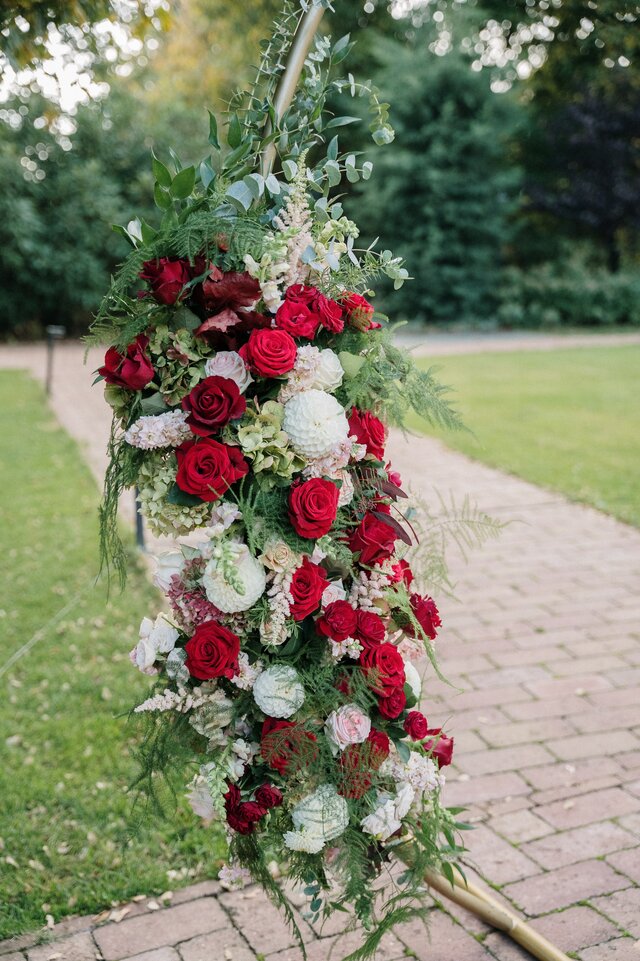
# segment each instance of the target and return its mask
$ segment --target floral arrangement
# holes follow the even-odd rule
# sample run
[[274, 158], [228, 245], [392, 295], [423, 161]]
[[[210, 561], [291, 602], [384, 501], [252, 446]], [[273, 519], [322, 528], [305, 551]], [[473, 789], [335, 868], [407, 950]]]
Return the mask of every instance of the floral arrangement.
[[[154, 534], [172, 536], [173, 548], [159, 556], [156, 582], [167, 597], [165, 611], [144, 621], [130, 661], [156, 685], [135, 711], [149, 720], [142, 779], [151, 796], [157, 794], [157, 773], [190, 770], [189, 799], [198, 816], [225, 825], [231, 854], [221, 876], [230, 887], [251, 876], [262, 883], [294, 921], [270, 864], [303, 883], [313, 918], [346, 909], [369, 930], [358, 957], [372, 955], [384, 930], [416, 910], [427, 865], [449, 872], [461, 849], [455, 838], [455, 814], [439, 804], [445, 768], [451, 761], [454, 741], [421, 713], [422, 681], [416, 665], [425, 654], [435, 666], [433, 645], [441, 622], [435, 601], [421, 589], [410, 559], [416, 548], [411, 511], [399, 509], [407, 495], [385, 452], [388, 424], [400, 424], [410, 408], [440, 424], [457, 424], [438, 384], [394, 345], [388, 321], [371, 303], [370, 280], [385, 272], [399, 286], [408, 274], [391, 252], [357, 248], [358, 229], [331, 194], [341, 181], [370, 175], [371, 164], [341, 153], [334, 129], [346, 121], [323, 110], [330, 91], [347, 89], [332, 73], [349, 44], [318, 37], [291, 107], [278, 121], [271, 108], [279, 48], [267, 47], [258, 85], [228, 116], [227, 149], [221, 151], [214, 119], [209, 136], [215, 157], [173, 173], [154, 157], [156, 203], [164, 213], [159, 230], [134, 220], [124, 231], [135, 248], [115, 278], [95, 324], [94, 336], [109, 345], [98, 375], [115, 415], [102, 517], [103, 550], [121, 572], [126, 558], [117, 536], [117, 497], [126, 486], [138, 486], [141, 510]], [[395, 848], [411, 842], [414, 858], [382, 905], [374, 883]], [[386, 109], [371, 89], [350, 79], [346, 86], [372, 103], [374, 140], [390, 140]], [[275, 142], [278, 172], [256, 172], [257, 158]], [[264, 135], [264, 115], [271, 116], [271, 133]]]

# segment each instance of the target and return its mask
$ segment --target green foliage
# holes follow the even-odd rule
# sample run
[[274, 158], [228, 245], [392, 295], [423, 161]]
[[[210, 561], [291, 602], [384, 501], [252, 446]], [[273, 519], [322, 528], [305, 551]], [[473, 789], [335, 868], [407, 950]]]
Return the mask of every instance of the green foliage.
[[[130, 556], [130, 592], [106, 600], [104, 585], [93, 583], [97, 562], [95, 514], [98, 492], [77, 447], [49, 416], [41, 388], [20, 372], [2, 372], [0, 379], [0, 422], [4, 454], [0, 468], [3, 495], [0, 507], [0, 544], [7, 563], [2, 582], [2, 656], [0, 667], [40, 630], [40, 640], [0, 678], [0, 740], [2, 744], [0, 832], [4, 845], [0, 875], [0, 940], [43, 927], [45, 903], [57, 922], [66, 915], [89, 914], [142, 893], [158, 895], [170, 888], [215, 874], [224, 849], [221, 836], [202, 827], [181, 797], [170, 822], [140, 815], [132, 826], [128, 785], [135, 776], [139, 728], [122, 715], [146, 697], [149, 681], [127, 667], [127, 650], [135, 644], [139, 619], [157, 609], [158, 597], [141, 565]], [[179, 872], [168, 879], [167, 869]]]
[[497, 306], [496, 294], [510, 231], [509, 222], [518, 189], [518, 171], [509, 164], [505, 141], [516, 113], [513, 103], [491, 93], [488, 76], [471, 72], [468, 58], [454, 50], [445, 57], [435, 57], [426, 49], [433, 32], [429, 29], [418, 32], [413, 43], [404, 47], [386, 41], [379, 50], [385, 66], [379, 82], [394, 105], [394, 122], [397, 132], [397, 142], [377, 159], [375, 178], [360, 189], [363, 209], [362, 226], [370, 236], [381, 235], [404, 259], [417, 282], [405, 286], [393, 299], [394, 312], [407, 318], [434, 321], [473, 321], [492, 317]]

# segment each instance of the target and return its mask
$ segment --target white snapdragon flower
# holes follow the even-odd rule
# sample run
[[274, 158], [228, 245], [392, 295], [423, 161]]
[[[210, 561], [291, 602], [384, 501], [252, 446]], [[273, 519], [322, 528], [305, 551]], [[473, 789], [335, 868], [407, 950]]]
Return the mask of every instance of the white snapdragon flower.
[[372, 835], [381, 841], [385, 841], [399, 830], [402, 826], [402, 819], [408, 814], [415, 797], [415, 791], [410, 784], [402, 784], [399, 788], [397, 794], [393, 796], [386, 792], [378, 792], [378, 805], [374, 811], [360, 822], [364, 832]]
[[234, 381], [238, 387], [240, 393], [244, 393], [250, 384], [253, 383], [253, 379], [242, 358], [236, 351], [220, 351], [206, 361], [205, 368], [205, 375], [224, 377]]
[[207, 822], [212, 821], [216, 814], [216, 811], [206, 779], [201, 774], [197, 774], [191, 783], [187, 792], [187, 796], [188, 802], [195, 814], [203, 819]]
[[355, 704], [347, 704], [330, 713], [325, 723], [325, 732], [332, 747], [342, 751], [350, 744], [361, 743], [367, 739], [371, 730], [371, 719]]
[[305, 698], [305, 692], [296, 670], [288, 664], [274, 664], [262, 672], [255, 681], [253, 688], [253, 697], [259, 708], [268, 716], [278, 718], [289, 718], [301, 708]]
[[157, 673], [154, 664], [159, 654], [167, 654], [172, 651], [179, 636], [179, 632], [169, 622], [163, 614], [159, 614], [154, 622], [148, 617], [143, 618], [139, 631], [139, 642], [130, 654], [131, 662], [143, 673], [152, 675]]

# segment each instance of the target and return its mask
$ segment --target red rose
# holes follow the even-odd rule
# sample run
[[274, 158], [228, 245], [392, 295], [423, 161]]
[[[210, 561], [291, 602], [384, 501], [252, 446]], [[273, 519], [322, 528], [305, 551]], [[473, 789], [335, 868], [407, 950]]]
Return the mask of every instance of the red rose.
[[380, 694], [385, 695], [396, 689], [403, 689], [405, 682], [405, 673], [404, 662], [396, 647], [388, 642], [364, 648], [360, 655], [359, 660], [362, 669], [368, 677], [369, 683], [373, 690]]
[[402, 479], [400, 473], [392, 469], [390, 463], [387, 463], [386, 468], [387, 473], [387, 477], [390, 483], [401, 489], [402, 487]]
[[320, 325], [320, 317], [312, 312], [308, 306], [303, 303], [286, 300], [276, 312], [276, 323], [277, 327], [295, 337], [303, 337], [309, 340], [313, 340]]
[[275, 786], [265, 783], [255, 791], [255, 801], [264, 808], [269, 809], [279, 806], [283, 803], [283, 796], [281, 791]]
[[342, 316], [343, 312], [341, 306], [333, 300], [318, 292], [311, 302], [311, 308], [313, 312], [318, 318], [323, 327], [333, 333], [341, 333], [344, 327], [344, 322]]
[[374, 306], [369, 302], [360, 294], [353, 292], [347, 292], [340, 299], [340, 303], [344, 311], [347, 322], [352, 326], [359, 330], [364, 331], [380, 327], [380, 324], [374, 323], [372, 319], [374, 312]]
[[235, 381], [222, 376], [209, 376], [198, 383], [182, 401], [182, 409], [189, 412], [187, 421], [193, 433], [202, 436], [208, 436], [223, 427], [231, 420], [242, 416], [246, 409], [246, 400], [241, 394]]
[[122, 354], [114, 347], [110, 347], [105, 354], [104, 365], [97, 370], [107, 383], [123, 388], [133, 390], [141, 390], [153, 380], [154, 370], [150, 359], [146, 351], [150, 339], [144, 335], [138, 335], [132, 343], [126, 348], [126, 352]]
[[377, 770], [388, 756], [390, 752], [390, 740], [387, 734], [379, 730], [372, 728], [367, 740], [371, 747], [369, 758], [371, 767]]
[[389, 695], [378, 698], [378, 710], [383, 717], [393, 720], [399, 717], [406, 705], [406, 696], [402, 688], [397, 688], [390, 691]]
[[337, 600], [327, 605], [322, 615], [316, 622], [316, 627], [320, 634], [340, 643], [350, 637], [355, 637], [357, 622], [356, 610], [345, 600]]
[[[413, 613], [421, 627], [425, 635], [433, 641], [437, 635], [437, 628], [441, 626], [442, 622], [436, 605], [432, 598], [413, 593], [410, 598], [410, 602]], [[405, 632], [410, 636], [415, 637], [416, 633], [415, 627], [410, 622], [405, 628]]]
[[432, 739], [423, 743], [423, 747], [437, 763], [439, 768], [449, 765], [452, 761], [454, 746], [454, 738], [446, 736], [440, 728], [436, 728], [427, 730], [426, 734], [433, 737]]
[[301, 305], [308, 306], [312, 303], [314, 299], [319, 293], [318, 289], [313, 286], [308, 286], [301, 284], [295, 284], [286, 289], [285, 296], [285, 302]]
[[424, 739], [427, 734], [428, 728], [428, 723], [426, 718], [420, 711], [410, 711], [405, 719], [403, 727], [405, 731], [412, 740], [419, 741]]
[[282, 376], [293, 368], [296, 358], [296, 345], [290, 334], [283, 330], [261, 329], [254, 329], [251, 333], [248, 342], [238, 351], [253, 374], [265, 377], [278, 377]]
[[320, 538], [329, 532], [337, 515], [339, 491], [336, 485], [330, 481], [320, 478], [312, 478], [293, 487], [289, 495], [289, 519], [296, 532], [302, 537], [312, 539]]
[[219, 677], [233, 678], [238, 672], [238, 658], [240, 650], [240, 639], [228, 629], [214, 621], [206, 621], [199, 625], [192, 636], [185, 645], [187, 656], [185, 663], [190, 674], [200, 680], [207, 680]]
[[360, 411], [356, 408], [352, 408], [349, 417], [349, 436], [355, 435], [358, 443], [365, 446], [368, 454], [379, 460], [383, 460], [386, 431], [382, 422], [374, 415], [367, 411]]
[[413, 582], [414, 576], [409, 564], [406, 560], [402, 559], [392, 567], [394, 583], [402, 582], [409, 588], [412, 582]]
[[316, 735], [307, 731], [298, 724], [288, 721], [275, 719], [268, 717], [263, 723], [261, 735], [261, 756], [267, 765], [282, 775], [292, 773], [303, 768], [317, 757]]
[[149, 283], [154, 298], [159, 303], [168, 306], [173, 306], [182, 297], [182, 293], [185, 286], [196, 274], [193, 268], [186, 259], [173, 259], [164, 257], [144, 262], [139, 277]]
[[236, 785], [230, 784], [224, 797], [227, 822], [231, 828], [244, 835], [252, 834], [256, 825], [266, 814], [266, 808], [255, 802], [242, 802], [240, 791]]
[[238, 449], [209, 438], [205, 438], [199, 441], [185, 441], [176, 451], [178, 466], [176, 484], [184, 491], [200, 498], [204, 501], [215, 501], [223, 495], [231, 485], [249, 472], [249, 466]]
[[384, 623], [382, 619], [379, 615], [372, 611], [358, 610], [356, 632], [353, 636], [365, 646], [377, 645], [384, 642], [386, 632]]
[[359, 565], [366, 567], [375, 565], [377, 562], [388, 559], [394, 551], [397, 534], [390, 526], [382, 521], [371, 512], [367, 512], [349, 539], [349, 544], [352, 552], [360, 554]]
[[290, 592], [293, 598], [293, 602], [290, 606], [290, 612], [295, 621], [300, 621], [317, 610], [324, 592], [328, 584], [326, 573], [322, 567], [313, 563], [305, 555], [301, 566], [294, 572], [290, 587]]

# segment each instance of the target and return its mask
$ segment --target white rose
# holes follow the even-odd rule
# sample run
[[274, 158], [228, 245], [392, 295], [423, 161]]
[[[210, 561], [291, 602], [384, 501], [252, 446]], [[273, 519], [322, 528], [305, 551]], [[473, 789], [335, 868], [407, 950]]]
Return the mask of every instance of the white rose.
[[156, 571], [153, 578], [155, 585], [165, 593], [170, 589], [172, 576], [181, 574], [184, 564], [184, 558], [181, 552], [177, 551], [166, 551], [155, 558], [156, 564]]
[[133, 665], [138, 668], [141, 672], [149, 676], [152, 676], [160, 672], [154, 666], [157, 656], [157, 652], [154, 646], [147, 636], [141, 639], [136, 646], [130, 653], [130, 659]]
[[327, 607], [330, 604], [338, 600], [346, 600], [347, 596], [342, 580], [338, 580], [330, 582], [330, 583], [323, 593], [321, 601], [323, 607]]
[[330, 393], [335, 390], [341, 385], [344, 373], [344, 370], [336, 353], [330, 349], [325, 349], [320, 351], [316, 369], [310, 387], [326, 391]]
[[253, 381], [253, 379], [246, 366], [241, 356], [236, 351], [220, 351], [212, 357], [208, 359], [205, 365], [205, 376], [220, 376], [233, 380], [242, 394]]
[[349, 744], [362, 743], [367, 739], [371, 730], [371, 719], [355, 704], [348, 704], [332, 712], [327, 718], [325, 725], [325, 732], [330, 742], [342, 752]]
[[413, 664], [409, 661], [405, 660], [404, 664], [405, 670], [405, 677], [406, 683], [408, 683], [414, 696], [419, 703], [422, 691], [422, 681], [419, 673]]
[[259, 675], [254, 684], [252, 693], [255, 701], [258, 706], [266, 715], [277, 718], [289, 718], [301, 708], [305, 698], [304, 688], [295, 669], [287, 664], [276, 664], [266, 669]]

